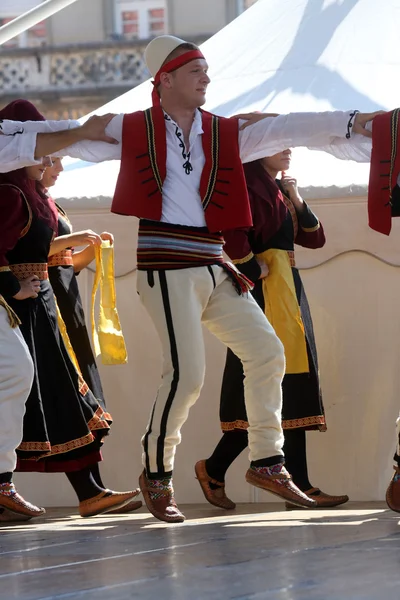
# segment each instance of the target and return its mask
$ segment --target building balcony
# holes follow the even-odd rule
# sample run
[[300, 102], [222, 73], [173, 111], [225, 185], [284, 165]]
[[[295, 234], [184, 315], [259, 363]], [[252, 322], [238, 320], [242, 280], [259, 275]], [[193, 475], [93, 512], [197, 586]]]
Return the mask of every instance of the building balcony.
[[[133, 88], [149, 77], [149, 73], [144, 62], [143, 53], [149, 40], [130, 41], [126, 40], [118, 40], [96, 43], [51, 47], [7, 49], [0, 50], [0, 98], [3, 105], [14, 99], [22, 97], [29, 99], [40, 107], [47, 109], [46, 116], [63, 117], [68, 115], [75, 118]], [[192, 41], [200, 43], [209, 37], [205, 35]], [[73, 104], [74, 99], [78, 99], [77, 106]]]

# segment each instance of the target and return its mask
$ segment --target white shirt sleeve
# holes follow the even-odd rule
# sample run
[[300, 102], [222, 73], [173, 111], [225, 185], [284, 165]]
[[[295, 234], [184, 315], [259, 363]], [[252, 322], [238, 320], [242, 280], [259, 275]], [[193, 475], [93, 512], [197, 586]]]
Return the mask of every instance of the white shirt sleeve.
[[117, 160], [121, 158], [122, 136], [122, 130], [124, 113], [115, 116], [106, 127], [106, 134], [117, 140], [119, 144], [114, 144], [98, 141], [84, 140], [68, 147], [54, 154], [56, 156], [67, 156], [95, 163], [110, 160]]
[[354, 160], [358, 162], [369, 162], [372, 144], [371, 139], [361, 135], [353, 134], [348, 140], [346, 136], [351, 112], [333, 111], [335, 112], [309, 113], [293, 113], [276, 117], [265, 118], [239, 132], [239, 145], [241, 158], [243, 163], [250, 162], [264, 157], [271, 156], [286, 149], [303, 146], [311, 149], [324, 151], [344, 160]]
[[2, 120], [0, 123], [0, 128], [3, 133], [7, 135], [12, 135], [25, 132], [48, 133], [56, 132], [68, 129], [79, 127], [80, 123], [74, 120], [44, 121], [28, 121], [24, 122], [18, 121]]
[[39, 163], [34, 157], [36, 144], [36, 133], [23, 133], [15, 135], [2, 135], [0, 131], [0, 172], [7, 172], [27, 166], [33, 165]]

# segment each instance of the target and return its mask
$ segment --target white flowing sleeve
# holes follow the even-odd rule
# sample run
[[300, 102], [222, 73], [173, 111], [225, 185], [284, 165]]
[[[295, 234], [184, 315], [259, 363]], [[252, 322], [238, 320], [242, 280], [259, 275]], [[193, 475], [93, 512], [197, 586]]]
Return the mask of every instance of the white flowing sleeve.
[[86, 140], [76, 143], [58, 152], [54, 153], [55, 156], [67, 156], [80, 159], [86, 161], [96, 163], [109, 160], [117, 160], [121, 158], [122, 134], [123, 119], [124, 114], [121, 113], [113, 118], [107, 126], [105, 131], [107, 135], [112, 137], [117, 140], [118, 144], [111, 144], [106, 142]]
[[36, 133], [24, 133], [13, 136], [11, 135], [4, 135], [0, 133], [0, 172], [7, 172], [39, 163], [34, 157], [36, 144]]
[[335, 112], [309, 113], [292, 113], [275, 117], [268, 117], [255, 123], [239, 132], [239, 145], [241, 158], [243, 163], [250, 162], [264, 157], [271, 156], [288, 148], [305, 147], [311, 149], [324, 151], [344, 160], [354, 160], [358, 162], [369, 162], [372, 144], [371, 139], [359, 134], [354, 134], [346, 138], [349, 133], [349, 123], [352, 116], [351, 112], [333, 111]]
[[5, 172], [40, 163], [42, 159], [35, 159], [35, 151], [38, 132], [50, 133], [72, 128], [79, 126], [79, 122], [73, 120], [51, 121], [32, 121], [22, 122], [18, 121], [2, 120], [0, 123], [0, 172]]

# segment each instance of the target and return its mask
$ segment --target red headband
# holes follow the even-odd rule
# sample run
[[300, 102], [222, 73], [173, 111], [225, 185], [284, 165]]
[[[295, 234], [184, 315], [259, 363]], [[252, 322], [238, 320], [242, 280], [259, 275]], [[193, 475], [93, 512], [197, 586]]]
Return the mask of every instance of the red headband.
[[163, 72], [169, 73], [183, 66], [189, 62], [196, 59], [204, 59], [203, 53], [199, 50], [192, 50], [183, 54], [163, 65], [156, 74], [152, 83], [154, 87], [152, 94], [152, 100], [153, 106], [160, 105], [160, 98], [158, 93], [157, 88], [160, 82], [160, 77]]

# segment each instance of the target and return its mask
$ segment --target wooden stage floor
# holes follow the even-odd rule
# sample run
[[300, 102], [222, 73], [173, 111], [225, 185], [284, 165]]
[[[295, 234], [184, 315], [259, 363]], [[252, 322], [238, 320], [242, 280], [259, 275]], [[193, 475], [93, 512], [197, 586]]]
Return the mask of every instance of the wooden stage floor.
[[233, 512], [227, 513], [206, 505], [181, 506], [188, 518], [184, 524], [168, 525], [158, 522], [144, 509], [129, 516], [99, 517], [85, 520], [78, 517], [74, 509], [49, 509], [47, 516], [35, 522], [6, 526], [0, 523], [0, 600], [48, 600], [52, 599], [113, 600], [204, 600], [400, 600], [400, 515], [390, 512], [383, 503], [350, 503], [341, 509], [326, 511], [284, 511], [281, 504], [242, 504]]

